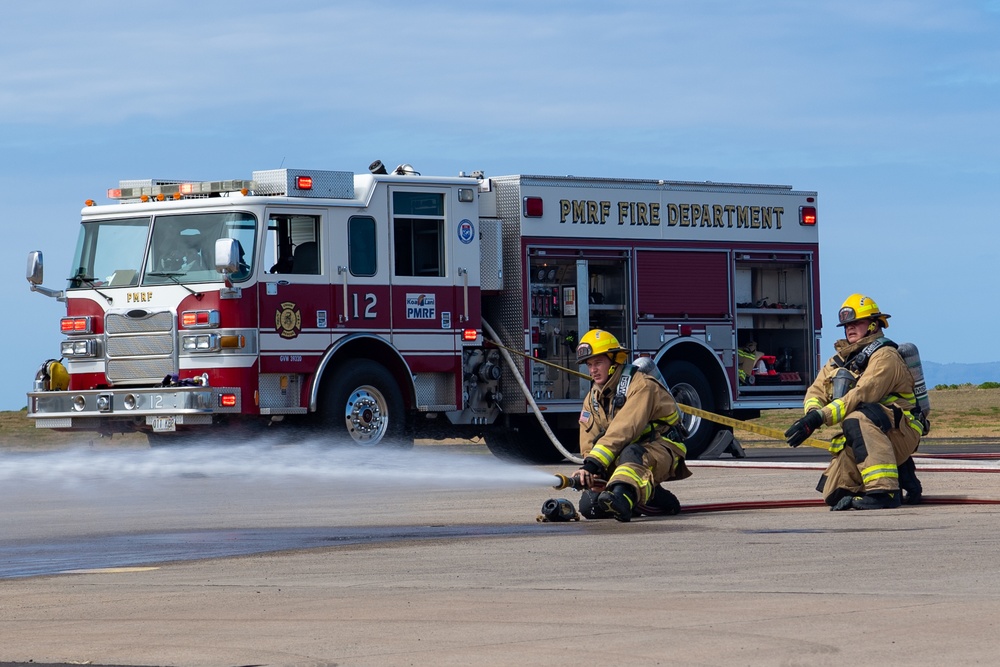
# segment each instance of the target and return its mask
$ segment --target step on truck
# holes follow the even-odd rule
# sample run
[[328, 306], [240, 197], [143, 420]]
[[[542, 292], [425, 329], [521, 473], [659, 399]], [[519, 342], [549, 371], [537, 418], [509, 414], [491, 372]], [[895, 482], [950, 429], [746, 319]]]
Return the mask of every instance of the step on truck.
[[[377, 161], [364, 173], [301, 169], [254, 170], [249, 179], [213, 181], [152, 179], [124, 181], [107, 192], [112, 203], [85, 205], [74, 258], [63, 289], [43, 287], [43, 253], [29, 252], [27, 274], [31, 289], [66, 303], [59, 354], [41, 365], [28, 396], [28, 414], [37, 427], [106, 434], [144, 431], [155, 444], [198, 438], [237, 442], [245, 430], [304, 427], [321, 439], [364, 446], [407, 446], [417, 437], [481, 437], [496, 456], [541, 462], [572, 458], [578, 450], [578, 413], [590, 384], [575, 361], [576, 340], [590, 328], [608, 329], [635, 354], [654, 361], [680, 404], [744, 420], [765, 409], [798, 407], [817, 368], [820, 330], [817, 195], [790, 186], [562, 176], [421, 175], [406, 163], [390, 171]], [[716, 450], [730, 427], [688, 413], [689, 456]]]

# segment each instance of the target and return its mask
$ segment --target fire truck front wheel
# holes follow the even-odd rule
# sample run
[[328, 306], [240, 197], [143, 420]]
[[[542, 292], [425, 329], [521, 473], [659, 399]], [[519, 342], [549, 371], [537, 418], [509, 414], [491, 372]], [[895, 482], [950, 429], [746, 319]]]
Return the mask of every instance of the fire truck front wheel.
[[402, 394], [392, 374], [382, 364], [366, 359], [355, 359], [336, 369], [323, 395], [320, 418], [327, 434], [346, 434], [349, 443], [365, 447], [382, 446], [412, 446], [412, 440], [405, 439], [405, 415]]
[[[679, 403], [710, 412], [715, 412], [715, 399], [708, 381], [698, 367], [687, 361], [676, 360], [668, 363], [663, 369], [663, 375], [675, 399]], [[709, 446], [715, 437], [719, 427], [712, 422], [689, 414], [683, 414], [683, 422], [690, 435], [685, 442], [688, 452], [687, 458], [696, 460]]]

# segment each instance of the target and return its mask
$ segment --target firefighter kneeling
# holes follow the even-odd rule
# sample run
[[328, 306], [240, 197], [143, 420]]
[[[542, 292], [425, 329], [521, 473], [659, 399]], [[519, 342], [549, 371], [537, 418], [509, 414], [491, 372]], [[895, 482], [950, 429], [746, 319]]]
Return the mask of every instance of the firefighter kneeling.
[[922, 490], [912, 458], [928, 425], [918, 406], [913, 376], [894, 343], [883, 335], [889, 315], [881, 312], [875, 302], [865, 295], [853, 294], [845, 301], [839, 312], [839, 325], [845, 328], [845, 338], [835, 342], [836, 354], [828, 361], [807, 391], [804, 402], [805, 416], [794, 423], [785, 433], [789, 445], [796, 448], [815, 430], [825, 424], [842, 426], [842, 432], [832, 438], [830, 450], [833, 457], [818, 486], [832, 510], [899, 508], [902, 501], [912, 505], [920, 502]]
[[580, 450], [584, 460], [583, 467], [572, 475], [584, 489], [580, 502], [580, 513], [588, 519], [613, 518], [625, 522], [638, 515], [678, 514], [681, 507], [676, 497], [659, 484], [670, 479], [683, 479], [692, 475], [685, 464], [686, 448], [683, 443], [684, 433], [676, 403], [665, 385], [627, 362], [628, 353], [613, 335], [603, 330], [591, 330], [583, 336], [577, 349], [578, 363], [587, 365], [593, 384], [580, 413]]

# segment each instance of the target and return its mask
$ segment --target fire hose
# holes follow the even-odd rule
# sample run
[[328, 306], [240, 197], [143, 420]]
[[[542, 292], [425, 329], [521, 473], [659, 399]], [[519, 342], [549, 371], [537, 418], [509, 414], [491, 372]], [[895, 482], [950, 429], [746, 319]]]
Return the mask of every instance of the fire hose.
[[[746, 501], [734, 501], [685, 505], [681, 509], [681, 514], [772, 509], [789, 509], [807, 507], [827, 507], [826, 502], [820, 498], [810, 499], [760, 500]], [[564, 499], [549, 499], [543, 507], [543, 515], [538, 521], [579, 521], [579, 515], [571, 510], [572, 504]], [[1000, 499], [980, 498], [972, 498], [965, 496], [950, 496], [924, 495], [921, 499], [920, 505], [1000, 505]], [[556, 473], [553, 488], [559, 490], [570, 488], [582, 492], [585, 488], [577, 478]], [[922, 468], [923, 472], [938, 471], [952, 471], [947, 468], [937, 470]], [[746, 468], [751, 466], [741, 463], [730, 467]], [[1000, 468], [995, 468], [991, 472], [1000, 472]], [[960, 473], [967, 470], [955, 469]], [[977, 470], [977, 472], [986, 472], [986, 470]]]
[[[521, 372], [517, 367], [509, 353], [515, 351], [500, 344], [498, 335], [485, 319], [482, 319], [483, 328], [493, 339], [490, 343], [496, 346], [511, 370], [521, 389], [527, 401], [543, 430], [555, 448], [566, 458], [575, 463], [582, 463], [583, 459], [579, 455], [569, 452], [562, 444], [549, 426], [537, 405], [531, 392], [524, 380]], [[561, 368], [566, 372], [575, 373], [569, 369]], [[527, 357], [524, 353], [515, 352]]]

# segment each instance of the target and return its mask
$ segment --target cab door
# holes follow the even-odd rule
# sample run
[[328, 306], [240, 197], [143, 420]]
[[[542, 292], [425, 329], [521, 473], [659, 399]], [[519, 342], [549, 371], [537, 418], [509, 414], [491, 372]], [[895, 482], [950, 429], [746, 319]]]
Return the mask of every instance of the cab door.
[[[451, 373], [459, 376], [457, 333], [460, 326], [456, 295], [458, 281], [457, 268], [449, 254], [452, 250], [448, 230], [453, 226], [449, 224], [450, 188], [414, 187], [395, 186], [388, 189], [388, 200], [392, 247], [391, 268], [392, 342], [407, 359], [414, 373]], [[447, 402], [454, 404], [454, 396], [450, 395]]]
[[333, 241], [329, 248], [333, 286], [331, 320], [335, 345], [343, 337], [359, 333], [371, 334], [389, 341], [391, 328], [390, 273], [389, 227], [385, 209], [374, 204], [365, 210], [333, 210], [330, 224]]
[[[325, 221], [328, 212], [322, 209], [271, 210], [267, 212], [261, 277], [258, 287], [258, 303], [260, 323], [261, 408], [271, 409], [275, 412], [292, 412], [304, 409], [306, 403], [300, 399], [308, 378], [331, 343], [332, 292], [329, 250]], [[279, 383], [279, 388], [271, 387], [272, 383]]]

